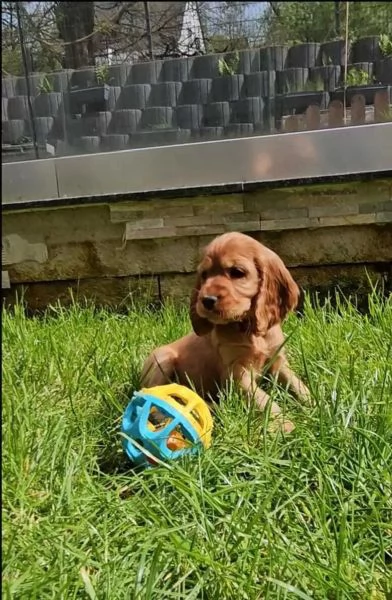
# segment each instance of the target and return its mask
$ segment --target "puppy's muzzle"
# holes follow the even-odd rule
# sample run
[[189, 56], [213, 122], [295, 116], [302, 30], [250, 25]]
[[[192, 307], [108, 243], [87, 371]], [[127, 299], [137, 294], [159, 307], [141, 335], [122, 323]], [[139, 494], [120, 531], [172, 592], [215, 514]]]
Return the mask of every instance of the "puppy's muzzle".
[[203, 305], [203, 307], [207, 310], [213, 310], [218, 300], [217, 296], [204, 296], [201, 301]]

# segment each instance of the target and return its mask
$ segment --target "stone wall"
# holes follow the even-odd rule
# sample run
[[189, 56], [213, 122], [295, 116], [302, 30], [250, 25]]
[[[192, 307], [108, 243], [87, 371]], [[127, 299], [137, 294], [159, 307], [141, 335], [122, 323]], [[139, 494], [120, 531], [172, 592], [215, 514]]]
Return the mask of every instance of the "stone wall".
[[[147, 300], [182, 299], [187, 297], [194, 281], [194, 273], [202, 247], [217, 235], [226, 231], [241, 231], [251, 235], [276, 251], [290, 268], [298, 283], [306, 289], [326, 291], [337, 285], [349, 291], [369, 290], [369, 280], [383, 280], [388, 287], [391, 283], [392, 245], [392, 179], [358, 183], [325, 184], [204, 197], [126, 201], [102, 205], [93, 204], [66, 208], [8, 211], [3, 209], [3, 284], [6, 301], [12, 303], [16, 293], [24, 292], [26, 301], [33, 309], [42, 308], [59, 299], [65, 303], [70, 301], [70, 288], [77, 294], [91, 298], [100, 304], [116, 305], [141, 296]], [[7, 289], [7, 277], [11, 284]]]

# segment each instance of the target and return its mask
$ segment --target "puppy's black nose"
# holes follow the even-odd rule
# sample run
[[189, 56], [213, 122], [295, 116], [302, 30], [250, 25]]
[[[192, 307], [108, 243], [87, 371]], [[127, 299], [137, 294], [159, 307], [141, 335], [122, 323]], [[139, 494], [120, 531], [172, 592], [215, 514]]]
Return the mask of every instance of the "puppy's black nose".
[[208, 310], [212, 310], [214, 307], [218, 299], [216, 296], [205, 296], [204, 298], [203, 296], [202, 302], [203, 306]]

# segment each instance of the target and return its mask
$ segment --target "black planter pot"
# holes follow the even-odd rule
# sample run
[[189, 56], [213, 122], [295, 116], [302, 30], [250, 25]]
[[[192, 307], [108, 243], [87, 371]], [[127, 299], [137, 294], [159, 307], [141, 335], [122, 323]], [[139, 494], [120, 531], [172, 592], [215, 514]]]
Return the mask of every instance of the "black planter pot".
[[[49, 136], [53, 137], [52, 134], [52, 130], [54, 123], [54, 119], [51, 117], [35, 117], [34, 120], [35, 130], [37, 142], [41, 144], [45, 144]], [[30, 121], [26, 121], [26, 133], [32, 138], [32, 125]]]
[[2, 97], [2, 121], [7, 121], [8, 119], [8, 98], [4, 97]]
[[142, 111], [139, 109], [123, 109], [121, 110], [114, 111], [110, 125], [110, 133], [119, 134], [124, 134], [122, 135], [130, 134], [138, 130], [140, 126], [142, 118]]
[[[382, 85], [365, 85], [363, 86], [359, 86], [347, 87], [346, 94], [346, 103], [350, 105], [353, 97], [356, 95], [363, 95], [365, 98], [366, 105], [373, 105], [376, 92], [386, 90], [388, 91], [391, 104], [392, 102], [392, 86]], [[344, 103], [344, 89], [345, 88], [341, 87], [330, 94], [331, 101], [334, 100], [338, 100]]]
[[66, 130], [64, 133], [63, 123], [61, 119], [56, 119], [54, 125], [54, 129], [57, 138], [61, 138], [68, 139], [73, 145], [80, 137], [85, 136], [85, 125], [84, 120], [79, 115], [77, 118], [67, 117], [65, 124]]
[[107, 83], [111, 86], [119, 86], [121, 87], [125, 85], [128, 78], [131, 67], [131, 65], [127, 64], [120, 64], [118, 65], [112, 65], [108, 67], [108, 79]]
[[327, 66], [315, 67], [310, 69], [309, 76], [309, 80], [315, 84], [322, 83], [324, 91], [333, 91], [339, 86], [341, 78], [341, 67], [337, 65], [331, 65]]
[[96, 136], [81, 136], [77, 141], [76, 146], [81, 152], [86, 153], [95, 153], [99, 152], [100, 146], [100, 137]]
[[56, 151], [55, 153], [56, 157], [67, 156], [73, 155], [77, 153], [77, 149], [73, 147], [72, 146], [67, 140], [67, 142], [61, 139], [57, 138], [54, 144]]
[[[337, 40], [335, 41], [328, 42], [321, 44], [319, 56], [319, 66], [332, 66], [334, 65], [341, 66], [345, 64], [346, 45], [344, 40]], [[349, 42], [348, 49], [348, 58], [347, 62], [350, 63], [352, 54], [351, 45]]]
[[244, 76], [240, 74], [232, 75], [223, 76], [213, 79], [212, 84], [212, 98], [213, 102], [237, 101], [241, 97], [244, 80]]
[[[65, 70], [51, 73], [50, 72], [47, 76], [49, 83], [52, 87], [54, 92], [65, 92], [69, 90], [70, 86], [71, 79], [73, 71], [71, 70]], [[84, 84], [82, 87], [86, 87]]]
[[109, 128], [112, 118], [112, 113], [108, 111], [102, 111], [94, 114], [88, 113], [81, 119], [83, 131], [83, 136], [100, 136], [106, 134]]
[[183, 83], [182, 89], [178, 103], [186, 105], [191, 104], [207, 104], [210, 100], [211, 91], [212, 83], [212, 79], [193, 79]]
[[189, 141], [191, 136], [191, 130], [169, 129], [164, 130], [158, 130], [143, 132], [136, 132], [130, 136], [130, 145], [134, 148], [140, 148], [185, 143]]
[[43, 117], [35, 117], [34, 121], [35, 123], [35, 127], [37, 138], [38, 143], [44, 144], [52, 135], [52, 131], [54, 123], [54, 118], [49, 116], [45, 116]]
[[36, 115], [41, 117], [50, 116], [55, 117], [58, 113], [62, 102], [63, 94], [59, 92], [51, 92], [49, 93], [42, 93], [37, 96], [34, 100], [34, 111]]
[[131, 84], [123, 87], [121, 93], [119, 101], [119, 108], [124, 109], [143, 109], [147, 106], [151, 92], [151, 84]]
[[16, 81], [16, 77], [9, 76], [7, 77], [2, 78], [2, 97], [10, 98], [14, 96], [15, 95]]
[[288, 68], [312, 68], [319, 64], [320, 48], [320, 44], [316, 43], [305, 43], [296, 45], [289, 48], [287, 58]]
[[101, 136], [101, 147], [103, 151], [110, 151], [121, 150], [125, 149], [129, 147], [129, 134], [107, 134]]
[[120, 86], [110, 86], [109, 89], [109, 93], [108, 98], [106, 102], [106, 110], [111, 111], [117, 110], [119, 107], [119, 105], [122, 89]]
[[239, 52], [239, 73], [243, 74], [247, 74], [260, 71], [260, 52], [257, 48], [256, 50], [244, 50]]
[[272, 47], [260, 48], [260, 71], [268, 70], [281, 71], [287, 69], [287, 64], [288, 46], [270, 46]]
[[204, 108], [203, 121], [203, 126], [210, 127], [223, 127], [229, 124], [230, 118], [230, 107], [228, 102], [215, 102], [207, 104]]
[[66, 115], [61, 114], [56, 117], [54, 117], [53, 127], [52, 128], [52, 132], [51, 132], [53, 136], [56, 140], [63, 139], [64, 139], [65, 135], [64, 134], [64, 126], [65, 124], [67, 135], [68, 133], [68, 129], [67, 125], [69, 120], [69, 117], [64, 116]]
[[277, 72], [276, 77], [276, 85], [278, 94], [284, 94], [303, 91], [308, 80], [309, 76], [309, 69], [301, 68], [293, 68], [291, 69], [287, 69], [283, 71]]
[[[8, 120], [22, 120], [29, 119], [30, 115], [27, 96], [15, 96], [8, 99]], [[33, 103], [33, 98], [31, 98], [31, 102]]]
[[262, 72], [252, 73], [245, 75], [244, 84], [242, 91], [244, 96], [249, 98], [258, 96], [263, 97], [271, 97], [275, 95], [276, 77], [276, 71], [260, 71]]
[[376, 78], [378, 82], [383, 84], [392, 85], [392, 56], [380, 60], [376, 64]]
[[301, 92], [283, 95], [277, 98], [280, 116], [286, 115], [301, 114], [305, 113], [309, 106], [316, 105], [320, 107], [320, 109], [326, 109], [329, 103], [329, 94], [323, 91], [317, 92]]
[[255, 125], [255, 133], [262, 133], [273, 132], [275, 128], [276, 123], [276, 119], [279, 114], [280, 106], [281, 104], [277, 96], [270, 98], [264, 98], [264, 116], [263, 123]]
[[253, 123], [233, 123], [224, 128], [224, 132], [226, 137], [231, 138], [244, 137], [253, 135], [254, 131], [254, 127]]
[[275, 133], [279, 124], [275, 122], [275, 114], [273, 118], [270, 123], [270, 121], [254, 125], [254, 135], [267, 135], [273, 133]]
[[76, 70], [71, 73], [70, 82], [70, 86], [71, 90], [76, 89], [83, 89], [97, 86], [96, 72], [94, 68], [88, 68], [86, 69]]
[[177, 59], [171, 59], [163, 61], [162, 69], [160, 74], [160, 78], [162, 82], [183, 82], [189, 79], [192, 67], [193, 60], [189, 58], [181, 58]]
[[218, 55], [215, 54], [211, 55], [199, 56], [194, 58], [191, 73], [191, 77], [194, 79], [212, 79], [219, 76], [219, 60]]
[[383, 58], [379, 44], [380, 40], [379, 36], [369, 36], [357, 40], [353, 45], [353, 61], [357, 63], [364, 62], [375, 62]]
[[151, 93], [149, 99], [149, 106], [156, 107], [168, 106], [169, 107], [174, 107], [176, 106], [181, 93], [182, 87], [182, 82], [166, 82], [160, 83], [152, 84], [151, 89]]
[[244, 124], [249, 123], [256, 124], [263, 123], [264, 119], [264, 103], [262, 98], [258, 97], [248, 98], [231, 103], [232, 123]]
[[224, 137], [224, 127], [220, 126], [214, 127], [205, 126], [197, 130], [192, 131], [192, 136], [197, 139], [201, 141], [206, 141], [219, 139]]
[[183, 129], [191, 129], [191, 130], [200, 128], [202, 125], [203, 113], [203, 109], [202, 105], [198, 104], [193, 104], [189, 105], [181, 105], [176, 108], [176, 120], [177, 126]]
[[102, 85], [83, 89], [73, 90], [69, 91], [69, 106], [71, 114], [82, 114], [86, 112], [100, 112], [106, 110], [106, 104], [109, 97], [109, 86], [105, 84]]
[[25, 120], [21, 119], [13, 119], [15, 120], [2, 121], [2, 142], [8, 144], [15, 144], [19, 142], [21, 138], [26, 135], [26, 124]]
[[142, 119], [141, 124], [144, 129], [172, 129], [175, 123], [174, 118], [174, 113], [173, 108], [165, 106], [161, 107], [148, 107], [142, 111]]
[[151, 84], [156, 83], [159, 81], [162, 68], [162, 61], [149, 61], [151, 62], [140, 63], [132, 65], [128, 78], [127, 83], [130, 84]]
[[[39, 92], [39, 88], [42, 81], [46, 76], [44, 73], [31, 73], [29, 76], [29, 80], [30, 92], [31, 96], [36, 96]], [[27, 84], [25, 77], [18, 77], [16, 81], [15, 95], [28, 95]]]

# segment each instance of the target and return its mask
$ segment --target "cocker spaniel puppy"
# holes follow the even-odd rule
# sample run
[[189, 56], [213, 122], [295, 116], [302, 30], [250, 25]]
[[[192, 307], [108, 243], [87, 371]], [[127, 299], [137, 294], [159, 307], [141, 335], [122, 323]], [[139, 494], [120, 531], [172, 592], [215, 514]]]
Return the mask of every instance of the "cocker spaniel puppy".
[[[191, 295], [190, 316], [194, 332], [172, 343], [156, 349], [146, 360], [142, 372], [142, 385], [146, 387], [161, 385], [174, 381], [186, 385], [192, 382], [197, 392], [203, 397], [216, 397], [219, 388], [231, 377], [235, 380], [248, 398], [253, 400], [258, 408], [264, 410], [270, 398], [257, 384], [261, 375], [267, 370], [300, 398], [307, 399], [311, 396], [306, 386], [290, 369], [283, 349], [284, 341], [281, 324], [288, 312], [296, 308], [299, 297], [299, 289], [281, 259], [272, 251], [248, 236], [240, 233], [227, 233], [218, 237], [209, 244], [198, 267], [196, 285]], [[280, 421], [284, 431], [291, 431], [295, 426], [289, 421]], [[280, 413], [279, 405], [271, 402], [271, 414], [277, 417]]]

